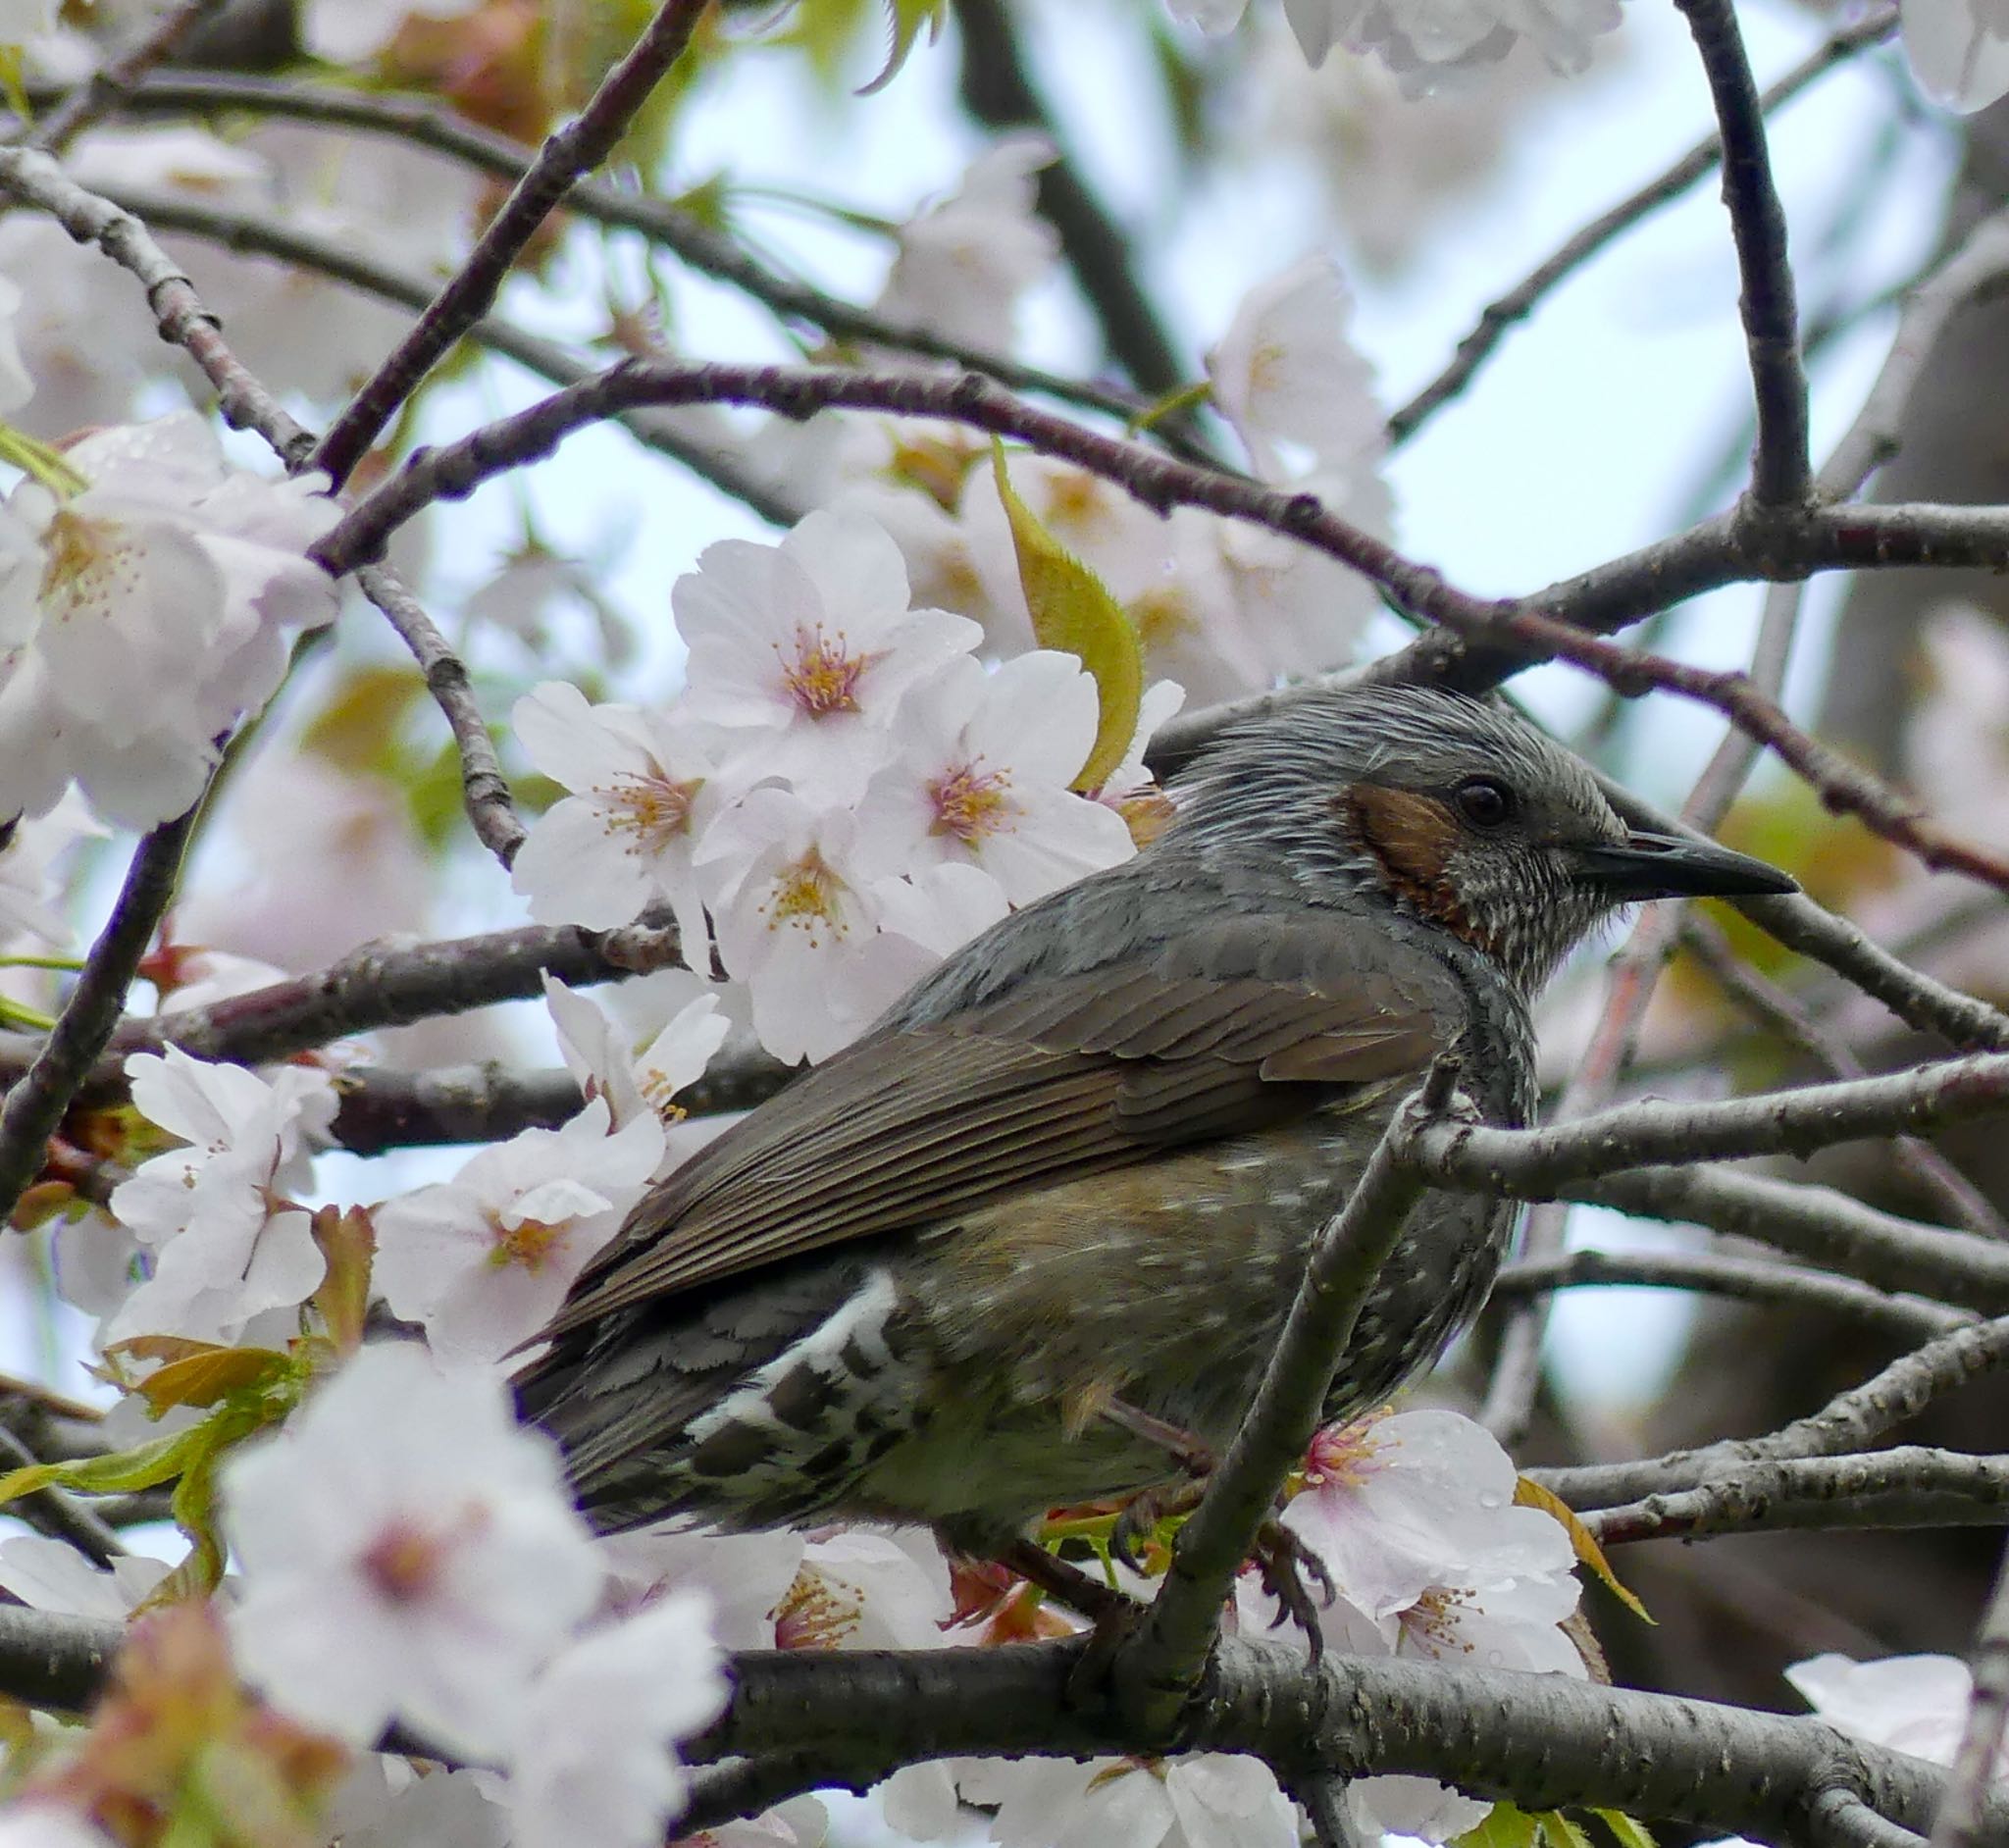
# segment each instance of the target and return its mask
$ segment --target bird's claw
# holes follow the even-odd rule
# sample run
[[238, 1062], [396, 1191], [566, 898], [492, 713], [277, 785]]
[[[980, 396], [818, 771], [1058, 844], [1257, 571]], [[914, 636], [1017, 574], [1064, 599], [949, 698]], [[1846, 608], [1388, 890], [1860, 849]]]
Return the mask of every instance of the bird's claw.
[[[1330, 1607], [1337, 1595], [1336, 1585], [1325, 1563], [1292, 1531], [1272, 1516], [1262, 1524], [1252, 1555], [1265, 1589], [1278, 1603], [1279, 1611], [1270, 1627], [1280, 1629], [1288, 1618], [1304, 1632], [1311, 1661], [1315, 1665], [1322, 1659], [1324, 1644], [1318, 1617], [1319, 1605]], [[1308, 1580], [1317, 1588], [1318, 1604], [1314, 1604]]]

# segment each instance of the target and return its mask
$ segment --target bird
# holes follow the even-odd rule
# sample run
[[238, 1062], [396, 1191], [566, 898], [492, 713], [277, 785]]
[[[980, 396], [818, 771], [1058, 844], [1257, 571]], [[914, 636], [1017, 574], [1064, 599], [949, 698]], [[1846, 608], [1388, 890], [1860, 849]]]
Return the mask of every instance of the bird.
[[[1170, 821], [1132, 857], [1012, 912], [928, 973], [856, 1042], [794, 1080], [654, 1187], [578, 1280], [515, 1382], [522, 1412], [557, 1438], [583, 1511], [604, 1532], [685, 1515], [730, 1531], [857, 1521], [929, 1523], [955, 1550], [997, 1558], [1052, 1508], [1149, 1494], [1232, 1439], [1275, 1345], [1315, 1235], [1345, 1202], [1394, 1113], [1442, 1054], [1483, 1122], [1524, 1127], [1537, 1104], [1532, 999], [1574, 946], [1621, 905], [1650, 898], [1792, 892], [1789, 876], [1712, 843], [1628, 830], [1581, 761], [1500, 703], [1413, 685], [1310, 693], [1223, 735], [1169, 784]], [[1483, 1305], [1511, 1235], [1514, 1203], [1477, 1192], [1425, 1194], [1365, 1302], [1323, 1409], [1328, 1423], [1369, 1412], [1429, 1364]]]

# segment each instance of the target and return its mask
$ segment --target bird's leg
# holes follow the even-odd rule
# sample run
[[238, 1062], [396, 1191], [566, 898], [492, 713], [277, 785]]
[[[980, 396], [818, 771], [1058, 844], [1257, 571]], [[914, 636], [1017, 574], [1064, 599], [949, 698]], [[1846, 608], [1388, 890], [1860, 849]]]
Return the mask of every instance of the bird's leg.
[[[1099, 1406], [1097, 1414], [1161, 1449], [1185, 1472], [1186, 1480], [1142, 1491], [1128, 1500], [1117, 1516], [1109, 1541], [1112, 1553], [1133, 1570], [1139, 1568], [1139, 1546], [1164, 1517], [1190, 1513], [1198, 1506], [1216, 1462], [1210, 1447], [1193, 1433], [1113, 1398]], [[1337, 1590], [1323, 1562], [1272, 1514], [1259, 1529], [1252, 1554], [1264, 1585], [1280, 1606], [1276, 1626], [1293, 1619], [1303, 1631], [1314, 1663], [1322, 1656], [1323, 1641], [1309, 1582], [1316, 1585], [1321, 1603], [1331, 1605]]]
[[1092, 1621], [1099, 1627], [1118, 1621], [1138, 1608], [1136, 1600], [1023, 1535], [989, 1545], [985, 1551], [1002, 1565]]

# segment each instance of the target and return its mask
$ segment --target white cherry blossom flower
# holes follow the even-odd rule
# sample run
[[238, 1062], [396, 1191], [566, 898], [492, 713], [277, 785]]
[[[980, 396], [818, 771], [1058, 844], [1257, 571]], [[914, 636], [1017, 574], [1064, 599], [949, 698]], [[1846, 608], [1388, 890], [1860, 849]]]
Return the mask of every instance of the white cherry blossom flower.
[[1384, 422], [1373, 395], [1371, 368], [1344, 334], [1353, 312], [1352, 297], [1336, 266], [1328, 257], [1314, 253], [1248, 291], [1208, 363], [1215, 402], [1241, 437], [1261, 478], [1278, 483], [1296, 472], [1279, 452], [1278, 443], [1291, 444], [1322, 465], [1356, 466], [1364, 456], [1371, 467], [1385, 448]]
[[75, 1811], [59, 1807], [51, 1800], [31, 1799], [12, 1804], [0, 1813], [0, 1848], [117, 1848], [112, 1839]]
[[172, 1046], [163, 1056], [136, 1053], [126, 1061], [135, 1104], [144, 1115], [190, 1145], [149, 1159], [112, 1195], [111, 1211], [154, 1257], [151, 1274], [116, 1311], [106, 1333], [113, 1341], [143, 1333], [173, 1333], [212, 1340], [235, 1340], [252, 1317], [267, 1309], [292, 1308], [312, 1293], [325, 1273], [325, 1260], [312, 1236], [310, 1213], [290, 1198], [311, 1186], [313, 1144], [327, 1136], [338, 1102], [327, 1073], [300, 1065], [281, 1068], [270, 1082], [242, 1067], [197, 1060]]
[[519, 739], [535, 766], [572, 793], [534, 823], [515, 859], [511, 879], [538, 921], [608, 929], [629, 923], [653, 902], [667, 902], [693, 957], [700, 957], [707, 939], [692, 851], [722, 804], [715, 756], [683, 717], [624, 704], [590, 705], [576, 687], [545, 683], [518, 701], [512, 714]]
[[1989, 0], [1903, 0], [1900, 14], [1905, 50], [1920, 84], [1936, 101], [1962, 113], [1974, 113], [2009, 92], [2009, 18]]
[[[1308, 63], [1319, 66], [1335, 46], [1375, 54], [1418, 90], [1427, 88], [1432, 78], [1461, 66], [1494, 63], [1506, 55], [1519, 37], [1526, 36], [1557, 71], [1578, 73], [1588, 64], [1594, 37], [1620, 24], [1619, 0], [1282, 0], [1283, 10]], [[1167, 0], [1172, 15], [1213, 32], [1232, 28], [1246, 9], [1246, 0]]]
[[301, 29], [305, 47], [312, 56], [335, 63], [354, 63], [373, 57], [390, 43], [408, 17], [432, 20], [459, 19], [477, 10], [481, 0], [310, 0], [305, 7]]
[[723, 539], [701, 552], [697, 571], [679, 578], [671, 593], [677, 626], [690, 650], [687, 689], [679, 708], [691, 721], [713, 727], [752, 775], [783, 778], [822, 803], [850, 803], [890, 753], [889, 729], [905, 691], [949, 659], [969, 652], [980, 638], [975, 624], [940, 611], [909, 609], [907, 577], [898, 546], [878, 524], [856, 514], [811, 512], [776, 545]]
[[406, 1759], [364, 1754], [336, 1794], [328, 1817], [329, 1840], [348, 1848], [510, 1848], [508, 1812], [489, 1794], [498, 1781], [493, 1773], [464, 1769], [417, 1775]]
[[395, 1315], [422, 1324], [440, 1359], [458, 1364], [494, 1361], [541, 1329], [587, 1261], [613, 1236], [648, 1182], [662, 1152], [662, 1125], [650, 1112], [612, 1132], [606, 1099], [596, 1098], [558, 1131], [533, 1129], [477, 1153], [450, 1182], [434, 1184], [375, 1208], [375, 1284]]
[[171, 1569], [167, 1562], [138, 1555], [125, 1555], [113, 1560], [109, 1568], [99, 1566], [67, 1542], [37, 1535], [20, 1535], [0, 1540], [0, 1586], [29, 1609], [123, 1622]]
[[[221, 734], [271, 695], [284, 671], [289, 634], [326, 623], [335, 611], [335, 586], [305, 551], [339, 516], [314, 478], [273, 482], [231, 468], [209, 424], [191, 412], [87, 436], [65, 458], [88, 485], [67, 497], [30, 479], [7, 501], [11, 521], [37, 541], [39, 623], [29, 643], [0, 664], [0, 809], [47, 809], [66, 776], [75, 776], [102, 814], [125, 825], [143, 828], [181, 812], [199, 792]], [[18, 581], [24, 557], [14, 549], [0, 565]]]
[[0, 275], [0, 414], [10, 415], [28, 402], [33, 392], [33, 382], [22, 354], [17, 324], [25, 296], [20, 284]]
[[653, 1594], [696, 1594], [707, 1600], [713, 1635], [728, 1650], [776, 1647], [776, 1617], [802, 1568], [808, 1542], [799, 1531], [786, 1529], [728, 1534], [702, 1527], [680, 1524], [603, 1536], [597, 1543], [611, 1582], [625, 1603], [641, 1603]]
[[509, 1802], [514, 1821], [513, 1848], [567, 1848], [583, 1839], [618, 1848], [643, 1848], [663, 1841], [665, 1824], [685, 1808], [690, 1783], [673, 1746], [714, 1719], [724, 1706], [728, 1685], [703, 1597], [674, 1593], [573, 1643], [551, 1661], [533, 1684], [518, 1722], [510, 1764]]
[[990, 1837], [1001, 1848], [1296, 1848], [1299, 1833], [1295, 1810], [1267, 1768], [1254, 1758], [1217, 1754], [1197, 1754], [1163, 1761], [1099, 1760], [1078, 1763], [1056, 1760], [996, 1761], [964, 1767], [958, 1783], [966, 1800], [998, 1807]]
[[1135, 848], [1118, 815], [1068, 788], [1095, 743], [1099, 719], [1097, 685], [1074, 655], [1040, 649], [1008, 660], [992, 673], [967, 656], [952, 662], [912, 692], [903, 710], [900, 757], [873, 780], [858, 807], [859, 829], [885, 871], [902, 871], [947, 861], [972, 864], [993, 876], [1012, 903], [1025, 904], [1086, 874], [1127, 859]]
[[[1823, 1720], [1844, 1733], [1863, 1742], [1894, 1749], [1944, 1766], [1950, 1767], [1962, 1737], [1974, 1687], [1968, 1664], [1954, 1657], [1922, 1654], [1860, 1662], [1838, 1653], [1829, 1653], [1789, 1666], [1784, 1676]], [[1997, 1752], [1995, 1776], [2009, 1778], [2009, 1748]]]
[[933, 1534], [917, 1529], [837, 1529], [808, 1542], [797, 1577], [774, 1613], [774, 1644], [783, 1649], [910, 1649], [939, 1647], [953, 1608], [948, 1567]]
[[898, 232], [899, 251], [876, 308], [884, 318], [982, 351], [1010, 352], [1017, 300], [1051, 270], [1058, 250], [1057, 233], [1035, 213], [1036, 175], [1055, 160], [1054, 146], [1040, 135], [1015, 135], [1002, 140], [971, 165], [954, 194], [909, 220]]
[[674, 1101], [677, 1093], [697, 1081], [732, 1028], [715, 989], [690, 970], [664, 969], [621, 985], [627, 1012], [663, 1023], [637, 1039], [592, 997], [577, 993], [546, 971], [542, 984], [564, 1062], [589, 1099], [604, 1098], [616, 1130], [642, 1118], [666, 1126], [685, 1115]]
[[500, 1381], [471, 1372], [441, 1374], [420, 1345], [395, 1343], [367, 1348], [275, 1435], [228, 1459], [221, 1472], [227, 1526], [242, 1569], [242, 1596], [230, 1617], [234, 1655], [248, 1677], [281, 1709], [361, 1746], [373, 1742], [392, 1719], [451, 1751], [477, 1757], [501, 1752], [515, 1736], [532, 1676], [595, 1603], [602, 1576], [592, 1539], [565, 1492], [557, 1450], [545, 1435], [517, 1425]]
[[867, 872], [856, 862], [856, 818], [847, 809], [819, 810], [785, 789], [756, 788], [711, 827], [697, 853], [698, 869], [706, 878], [721, 957], [730, 973], [749, 985], [754, 1030], [769, 1051], [784, 1061], [824, 1058], [850, 1041], [866, 1022], [854, 978], [878, 923]]
[[73, 796], [46, 815], [18, 820], [0, 847], [0, 942], [26, 936], [48, 946], [59, 946], [69, 939], [70, 929], [53, 902], [62, 892], [58, 865], [84, 840], [101, 837], [107, 832], [91, 818], [85, 805]]

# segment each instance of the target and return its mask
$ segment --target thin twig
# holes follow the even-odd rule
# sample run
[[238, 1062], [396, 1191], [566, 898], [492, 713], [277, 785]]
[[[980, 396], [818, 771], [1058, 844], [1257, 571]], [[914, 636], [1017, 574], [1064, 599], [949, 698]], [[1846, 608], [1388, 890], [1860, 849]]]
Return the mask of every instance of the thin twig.
[[1320, 1231], [1258, 1390], [1197, 1511], [1179, 1532], [1165, 1576], [1133, 1640], [1120, 1652], [1115, 1669], [1118, 1685], [1149, 1725], [1169, 1721], [1194, 1689], [1238, 1569], [1247, 1560], [1288, 1470], [1301, 1460], [1317, 1426], [1335, 1373], [1373, 1282], [1398, 1244], [1424, 1182], [1401, 1156], [1404, 1144], [1420, 1126], [1442, 1115], [1451, 1104], [1458, 1062], [1439, 1056], [1418, 1092], [1397, 1109], [1343, 1207]]
[[961, 39], [961, 96], [976, 121], [992, 128], [1032, 128], [1056, 149], [1056, 158], [1036, 176], [1036, 207], [1057, 233], [1064, 256], [1103, 334], [1105, 344], [1141, 391], [1155, 397], [1174, 391], [1191, 380], [1169, 335], [1137, 277], [1128, 238], [1079, 176], [1065, 149], [1065, 140], [1029, 78], [1010, 14], [1003, 0], [957, 0], [954, 9]]
[[1915, 1339], [1978, 1320], [1975, 1312], [1919, 1297], [1895, 1295], [1846, 1278], [1766, 1260], [1698, 1253], [1607, 1253], [1592, 1249], [1580, 1249], [1546, 1258], [1522, 1258], [1504, 1268], [1493, 1286], [1496, 1298], [1590, 1287], [1638, 1287], [1694, 1291], [1747, 1301], [1780, 1303], [1831, 1312]]
[[403, 339], [332, 425], [315, 450], [313, 461], [339, 487], [394, 413], [447, 351], [489, 312], [514, 262], [578, 180], [607, 158], [663, 77], [683, 55], [707, 0], [663, 0], [655, 16], [577, 116], [548, 137], [534, 162], [480, 235], [466, 259]]
[[1752, 378], [1757, 427], [1751, 495], [1760, 508], [1792, 507], [1804, 502], [1811, 488], [1808, 392], [1800, 355], [1794, 282], [1788, 256], [1785, 214], [1773, 177], [1763, 110], [1731, 0], [1674, 0], [1688, 24], [1707, 77], [1723, 142], [1723, 195], [1728, 212], [1741, 280], [1739, 306]]
[[116, 1028], [128, 990], [171, 898], [196, 809], [151, 830], [138, 844], [108, 922], [93, 947], [56, 1023], [26, 1074], [10, 1089], [0, 1109], [0, 1221], [7, 1219], [41, 1166], [49, 1141]]
[[[1682, 921], [1682, 943], [1731, 999], [1816, 1060], [1832, 1076], [1850, 1078], [1867, 1075], [1867, 1067], [1844, 1046], [1826, 1033], [1791, 994], [1738, 957], [1724, 931], [1704, 914], [1692, 913]], [[1983, 1193], [1935, 1146], [1918, 1137], [1893, 1137], [1892, 1151], [1902, 1165], [1955, 1221], [1983, 1237], [2009, 1241], [2009, 1225]]]
[[199, 26], [222, 11], [228, 0], [183, 0], [153, 23], [127, 51], [92, 72], [83, 84], [70, 91], [59, 106], [34, 127], [26, 143], [53, 154], [61, 154], [77, 135], [95, 123], [118, 112], [150, 71], [173, 58]]
[[1970, 1656], [1973, 1687], [1963, 1730], [1931, 1834], [1932, 1848], [1981, 1848], [1983, 1797], [1996, 1776], [1996, 1766], [2009, 1714], [2009, 1549], [2005, 1552]]
[[464, 805], [475, 834], [507, 869], [526, 836], [488, 729], [475, 700], [467, 669], [415, 597], [388, 568], [376, 564], [357, 574], [363, 591], [390, 622], [422, 669], [429, 692], [449, 722], [460, 759]]
[[[1446, 403], [1463, 391], [1512, 328], [1524, 319], [1559, 284], [1626, 231], [1715, 170], [1722, 157], [1722, 137], [1713, 132], [1653, 180], [1580, 230], [1519, 284], [1487, 306], [1473, 330], [1461, 340], [1447, 368], [1387, 420], [1391, 446], [1400, 444]], [[1758, 106], [1768, 116], [1859, 49], [1887, 37], [1897, 26], [1896, 7], [1879, 6], [1853, 25], [1840, 28], [1764, 92]]]
[[[1005, 386], [1074, 403], [1130, 424], [1156, 400], [1020, 363], [1009, 355], [963, 344], [923, 328], [905, 326], [762, 264], [731, 236], [675, 202], [587, 179], [566, 197], [564, 211], [603, 225], [637, 231], [693, 270], [738, 288], [785, 321], [816, 327], [833, 339], [899, 351], [982, 372]], [[536, 149], [467, 120], [432, 97], [359, 90], [231, 74], [175, 72], [155, 75], [124, 101], [129, 113], [241, 113], [357, 129], [436, 152], [511, 182], [520, 180], [536, 158]], [[73, 97], [76, 89], [29, 85], [30, 99]], [[1159, 428], [1157, 433], [1177, 447], [1181, 439]], [[1196, 444], [1184, 449], [1195, 460], [1206, 459]]]
[[[107, 1566], [129, 1551], [116, 1531], [93, 1510], [59, 1488], [48, 1487], [22, 1498], [7, 1511], [51, 1535], [71, 1543], [100, 1566]], [[37, 1465], [42, 1460], [13, 1431], [0, 1424], [0, 1456], [9, 1470]]]

